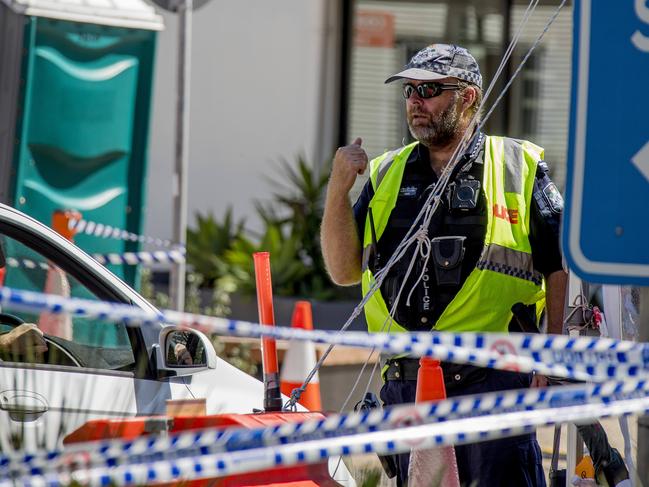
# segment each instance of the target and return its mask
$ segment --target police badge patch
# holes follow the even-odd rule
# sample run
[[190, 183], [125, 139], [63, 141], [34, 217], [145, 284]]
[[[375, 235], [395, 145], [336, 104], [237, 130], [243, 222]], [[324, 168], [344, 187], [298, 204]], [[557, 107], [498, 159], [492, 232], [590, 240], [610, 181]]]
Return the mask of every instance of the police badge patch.
[[417, 196], [418, 192], [418, 187], [416, 186], [405, 186], [400, 188], [399, 192], [399, 196], [406, 198], [413, 198]]
[[559, 214], [562, 212], [564, 205], [564, 201], [560, 193], [554, 183], [550, 182], [542, 189], [543, 196], [546, 201], [554, 214]]

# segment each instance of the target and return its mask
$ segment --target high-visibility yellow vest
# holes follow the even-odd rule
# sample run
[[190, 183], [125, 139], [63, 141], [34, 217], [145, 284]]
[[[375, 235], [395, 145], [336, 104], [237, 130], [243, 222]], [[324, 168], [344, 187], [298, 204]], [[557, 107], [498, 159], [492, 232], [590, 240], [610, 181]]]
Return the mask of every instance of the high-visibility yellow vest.
[[[543, 276], [534, 270], [529, 239], [530, 225], [530, 206], [538, 161], [543, 159], [544, 150], [530, 142], [501, 137], [487, 136], [485, 140], [482, 185], [487, 204], [487, 222], [484, 246], [475, 269], [471, 272], [454, 298], [445, 309], [433, 329], [439, 331], [467, 332], [471, 331], [494, 332], [507, 332], [512, 315], [511, 308], [516, 303], [532, 304], [544, 299]], [[376, 240], [380, 240], [396, 202], [408, 156], [416, 146], [416, 142], [373, 159], [370, 164], [370, 180], [375, 193], [369, 204], [373, 217]], [[364, 306], [369, 332], [408, 331], [389, 317], [388, 309], [379, 288]], [[365, 222], [362, 266], [362, 290], [365, 297], [374, 281], [374, 276], [368, 265], [371, 254], [372, 232], [368, 215]]]

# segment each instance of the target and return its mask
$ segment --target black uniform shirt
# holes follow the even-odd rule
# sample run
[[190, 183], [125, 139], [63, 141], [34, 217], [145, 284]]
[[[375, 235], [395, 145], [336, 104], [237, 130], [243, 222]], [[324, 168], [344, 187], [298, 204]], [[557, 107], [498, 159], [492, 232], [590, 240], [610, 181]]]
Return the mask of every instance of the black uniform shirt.
[[[437, 286], [433, 278], [429, 284], [430, 296], [433, 300], [432, 310], [425, 312], [417, 311], [416, 303], [422, 298], [422, 283], [420, 282], [411, 298], [412, 306], [404, 307], [407, 296], [421, 273], [423, 264], [421, 258], [415, 259], [416, 264], [403, 290], [395, 317], [396, 321], [414, 331], [429, 330], [458, 291], [476, 265], [483, 248], [487, 219], [486, 199], [481, 188], [475, 209], [466, 211], [450, 210], [452, 195], [450, 188], [441, 199], [440, 205], [432, 220], [428, 230], [429, 238], [440, 236], [465, 236], [465, 251], [457, 286]], [[413, 149], [406, 163], [398, 197], [387, 226], [377, 244], [378, 258], [372, 262], [381, 267], [385, 264], [405, 236], [438, 179], [430, 165], [427, 149], [420, 144]], [[530, 226], [530, 238], [534, 268], [546, 276], [563, 268], [559, 237], [560, 220], [563, 204], [561, 197], [549, 177], [547, 163], [539, 161], [531, 203]], [[483, 178], [482, 152], [484, 144], [484, 135], [478, 133], [457, 165], [449, 186], [461, 178], [474, 178], [481, 182]], [[416, 245], [412, 245], [408, 252], [391, 270], [380, 289], [390, 309], [394, 297], [403, 283], [402, 277], [411, 260]], [[375, 192], [368, 180], [353, 208], [359, 236], [362, 243], [369, 202]], [[425, 299], [429, 297], [428, 290]]]

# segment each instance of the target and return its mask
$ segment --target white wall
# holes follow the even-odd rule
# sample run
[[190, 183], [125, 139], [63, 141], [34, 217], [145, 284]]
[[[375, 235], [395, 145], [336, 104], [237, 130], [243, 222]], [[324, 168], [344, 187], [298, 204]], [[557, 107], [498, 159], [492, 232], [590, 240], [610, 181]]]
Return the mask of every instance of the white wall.
[[[324, 52], [335, 50], [335, 29], [330, 28], [336, 15], [325, 15], [328, 0], [214, 0], [193, 13], [193, 20], [189, 189], [188, 193], [189, 225], [193, 225], [195, 211], [212, 210], [217, 217], [222, 216], [227, 205], [233, 205], [235, 216], [246, 216], [250, 226], [255, 227], [253, 200], [268, 198], [272, 191], [263, 176], [273, 174], [274, 162], [283, 157], [291, 161], [300, 153], [314, 159], [317, 130], [332, 132], [318, 123], [319, 94], [321, 89], [323, 38], [327, 35]], [[168, 239], [172, 234], [172, 181], [174, 152], [177, 21], [175, 14], [164, 13], [166, 29], [158, 35], [149, 160], [148, 192], [145, 233]], [[327, 73], [331, 82], [336, 79], [333, 73]], [[334, 103], [326, 109], [336, 109]]]

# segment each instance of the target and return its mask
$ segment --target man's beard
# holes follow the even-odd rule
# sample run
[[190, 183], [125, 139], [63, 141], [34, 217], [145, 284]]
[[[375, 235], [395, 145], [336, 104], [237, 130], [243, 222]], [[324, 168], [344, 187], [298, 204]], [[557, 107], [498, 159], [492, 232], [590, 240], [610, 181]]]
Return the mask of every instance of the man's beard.
[[[408, 114], [407, 119], [410, 132], [413, 137], [427, 147], [438, 147], [447, 145], [459, 134], [459, 122], [460, 118], [456, 110], [456, 104], [454, 99], [445, 110], [435, 116], [421, 111], [414, 110]], [[428, 118], [428, 122], [424, 125], [421, 124], [421, 119], [418, 119], [419, 124], [415, 126], [413, 124], [414, 115], [421, 115]]]

